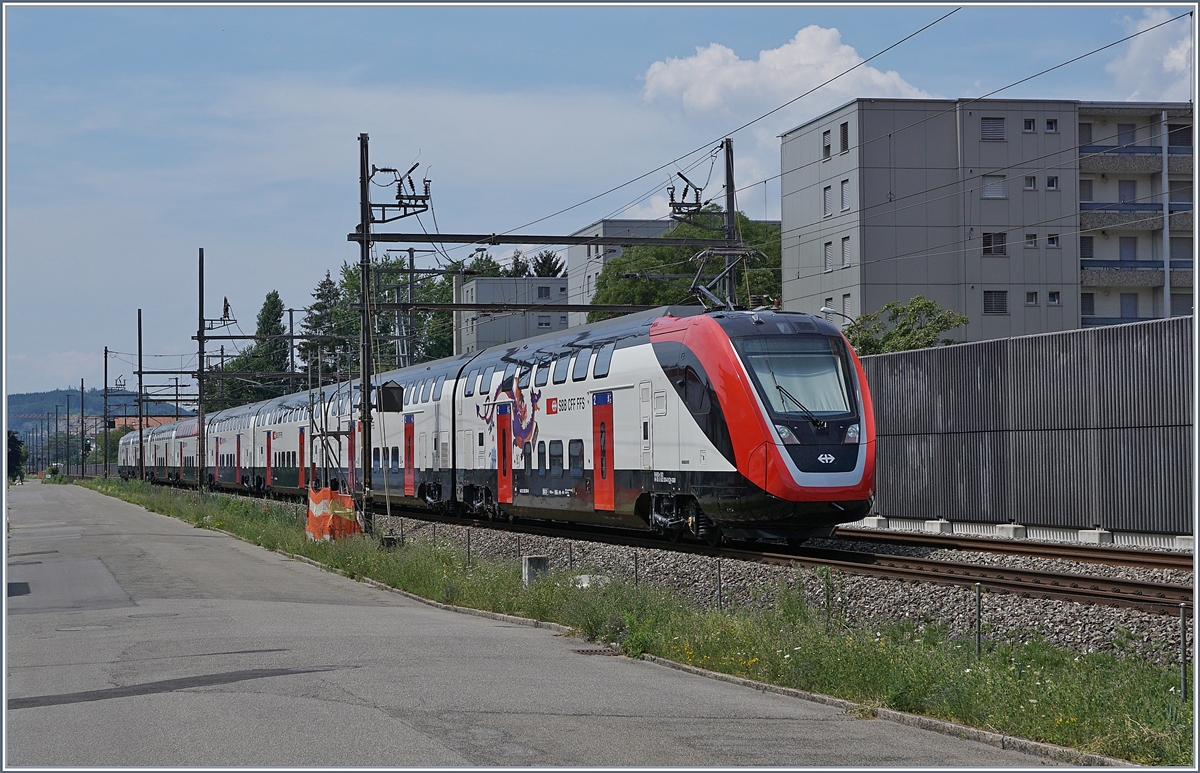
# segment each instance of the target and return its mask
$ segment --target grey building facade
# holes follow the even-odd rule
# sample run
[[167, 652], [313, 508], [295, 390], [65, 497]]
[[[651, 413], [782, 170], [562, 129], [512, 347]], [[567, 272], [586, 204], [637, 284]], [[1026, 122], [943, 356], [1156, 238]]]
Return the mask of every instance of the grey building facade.
[[[570, 304], [589, 304], [595, 295], [597, 280], [606, 262], [622, 253], [621, 246], [603, 245], [570, 245], [566, 251], [566, 270]], [[674, 226], [674, 222], [670, 220], [605, 219], [596, 222], [571, 234], [573, 236], [593, 236], [616, 237], [622, 236], [655, 237], [663, 235]], [[570, 312], [567, 319], [571, 326], [586, 324], [588, 314], [581, 312]]]
[[[966, 315], [970, 322], [950, 335], [970, 342], [1163, 316], [1163, 244], [1177, 256], [1170, 273], [1174, 314], [1191, 313], [1192, 261], [1192, 133], [1190, 104], [1097, 103], [1048, 100], [920, 100], [858, 99], [782, 135], [782, 271], [784, 308], [815, 313], [827, 305], [851, 318], [919, 294]], [[1163, 231], [1163, 198], [1170, 198], [1169, 233]]]
[[[455, 311], [454, 316], [454, 354], [471, 352], [492, 346], [566, 329], [568, 325], [567, 312], [497, 312]], [[566, 304], [568, 283], [566, 277], [478, 277], [459, 284], [460, 279], [455, 276], [455, 301], [463, 303]]]

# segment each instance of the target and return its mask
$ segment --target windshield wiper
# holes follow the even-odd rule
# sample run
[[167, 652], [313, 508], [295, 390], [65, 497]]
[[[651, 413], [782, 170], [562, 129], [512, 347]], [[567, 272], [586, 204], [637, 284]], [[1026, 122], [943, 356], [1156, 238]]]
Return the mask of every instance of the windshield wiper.
[[796, 398], [781, 385], [776, 383], [777, 388], [783, 396], [795, 404], [808, 419], [812, 423], [815, 428], [824, 428], [825, 422], [819, 419]]

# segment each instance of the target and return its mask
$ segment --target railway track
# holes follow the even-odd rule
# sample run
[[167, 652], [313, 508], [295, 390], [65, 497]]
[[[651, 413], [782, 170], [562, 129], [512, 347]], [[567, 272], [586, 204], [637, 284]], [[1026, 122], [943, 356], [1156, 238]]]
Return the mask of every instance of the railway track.
[[1193, 571], [1193, 555], [1189, 553], [1173, 553], [1066, 543], [1046, 543], [971, 536], [890, 532], [869, 529], [837, 528], [834, 537], [838, 539], [908, 546], [955, 549], [1010, 555], [1056, 558], [1067, 560], [1155, 569], [1169, 569]]
[[635, 547], [683, 552], [721, 558], [808, 568], [827, 566], [847, 573], [907, 581], [966, 587], [973, 587], [977, 582], [988, 592], [1010, 593], [1023, 597], [1132, 608], [1155, 614], [1178, 614], [1180, 603], [1191, 610], [1193, 604], [1192, 587], [1166, 583], [935, 560], [878, 553], [801, 546], [790, 552], [777, 552], [752, 543], [735, 543], [714, 547], [688, 542], [673, 543], [638, 532], [554, 527], [528, 524], [452, 518], [448, 516], [419, 516], [424, 520], [567, 539], [584, 540]]

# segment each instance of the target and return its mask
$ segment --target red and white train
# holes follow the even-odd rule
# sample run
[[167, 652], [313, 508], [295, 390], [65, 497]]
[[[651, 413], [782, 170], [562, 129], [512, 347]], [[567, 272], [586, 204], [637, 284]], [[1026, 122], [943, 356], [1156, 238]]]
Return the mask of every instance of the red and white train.
[[[875, 433], [871, 399], [860, 360], [837, 328], [819, 316], [782, 311], [705, 311], [671, 306], [380, 374], [375, 385], [392, 381], [405, 387], [401, 413], [373, 412], [372, 493], [378, 503], [496, 517], [582, 522], [656, 531], [672, 536], [801, 539], [829, 534], [837, 524], [861, 519], [870, 509], [874, 487]], [[358, 382], [223, 410], [206, 417], [205, 478], [213, 487], [301, 495], [307, 485], [327, 485], [362, 493]], [[145, 430], [146, 475], [158, 481], [197, 482], [197, 420], [189, 419]], [[138, 434], [122, 437], [119, 464], [123, 478], [138, 474]]]

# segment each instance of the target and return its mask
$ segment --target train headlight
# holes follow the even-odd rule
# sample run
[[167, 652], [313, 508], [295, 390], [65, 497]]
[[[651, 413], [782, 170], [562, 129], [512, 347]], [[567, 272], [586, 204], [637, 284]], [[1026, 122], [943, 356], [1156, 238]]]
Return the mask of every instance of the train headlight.
[[784, 444], [790, 445], [795, 444], [799, 444], [799, 441], [791, 430], [787, 426], [781, 425], [775, 425], [776, 428]]
[[856, 423], [857, 424], [850, 425], [847, 429], [844, 441], [845, 444], [858, 444], [860, 439], [860, 425]]

